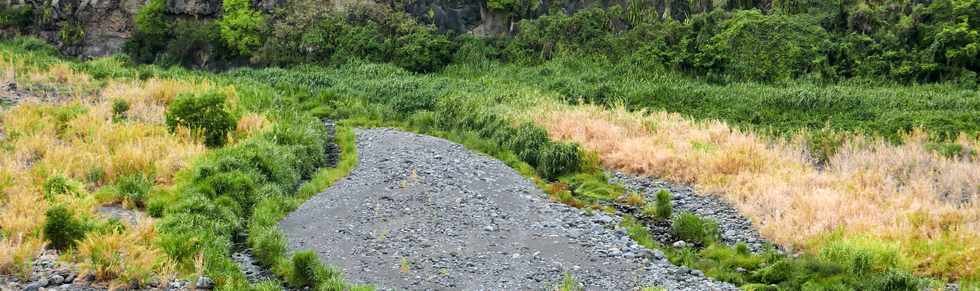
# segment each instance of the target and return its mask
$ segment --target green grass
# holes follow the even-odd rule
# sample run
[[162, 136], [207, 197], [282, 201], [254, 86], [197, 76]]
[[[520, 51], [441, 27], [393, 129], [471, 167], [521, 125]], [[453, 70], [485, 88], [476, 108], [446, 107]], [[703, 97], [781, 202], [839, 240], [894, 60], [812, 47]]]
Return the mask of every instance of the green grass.
[[672, 263], [703, 271], [709, 277], [734, 284], [745, 290], [918, 290], [923, 286], [939, 284], [935, 282], [913, 276], [904, 266], [896, 262], [897, 253], [893, 249], [883, 248], [880, 242], [864, 241], [857, 245], [853, 243], [845, 243], [817, 255], [786, 256], [771, 249], [760, 253], [751, 253], [745, 245], [728, 246], [718, 243], [710, 243], [705, 247], [698, 249], [689, 247], [677, 248], [661, 244], [653, 239], [649, 231], [640, 220], [628, 216], [623, 221], [622, 227], [626, 228], [629, 236], [646, 248], [661, 250]]
[[345, 289], [370, 290], [371, 286], [355, 286], [345, 283], [342, 274], [321, 263], [315, 254], [307, 252], [297, 252], [290, 258], [287, 253], [284, 234], [278, 226], [278, 222], [312, 196], [327, 189], [334, 183], [348, 174], [357, 166], [358, 159], [354, 132], [348, 127], [337, 127], [335, 141], [340, 149], [340, 156], [336, 167], [328, 167], [322, 168], [300, 187], [293, 197], [269, 197], [259, 202], [249, 224], [248, 244], [259, 262], [263, 265], [270, 268], [291, 285], [298, 288], [305, 286], [327, 290], [341, 290]]
[[898, 85], [871, 85], [854, 82], [827, 85], [802, 81], [780, 84], [771, 84], [748, 82], [735, 82], [724, 84], [710, 83], [661, 71], [643, 71], [626, 64], [616, 64], [606, 60], [572, 59], [557, 59], [537, 66], [497, 65], [482, 66], [456, 65], [450, 67], [441, 74], [476, 81], [490, 80], [510, 86], [539, 88], [545, 95], [558, 96], [569, 102], [586, 102], [610, 105], [622, 104], [631, 109], [645, 109], [675, 112], [697, 119], [723, 120], [735, 125], [779, 135], [795, 133], [803, 129], [812, 130], [830, 129], [836, 131], [857, 132], [897, 139], [900, 133], [919, 126], [940, 138], [955, 137], [960, 131], [975, 136], [980, 130], [980, 92], [944, 84], [906, 86]]

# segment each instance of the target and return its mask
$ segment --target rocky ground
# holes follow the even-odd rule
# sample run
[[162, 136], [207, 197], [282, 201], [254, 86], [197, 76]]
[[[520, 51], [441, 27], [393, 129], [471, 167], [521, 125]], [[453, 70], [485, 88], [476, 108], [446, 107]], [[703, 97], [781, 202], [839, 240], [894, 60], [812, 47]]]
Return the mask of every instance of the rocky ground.
[[[619, 183], [631, 191], [643, 194], [647, 201], [656, 201], [656, 193], [663, 189], [671, 193], [674, 217], [683, 212], [690, 212], [702, 217], [708, 218], [717, 222], [723, 243], [733, 245], [739, 242], [744, 242], [754, 253], [763, 250], [766, 246], [771, 244], [761, 236], [750, 220], [742, 215], [733, 207], [723, 199], [718, 196], [697, 194], [691, 187], [671, 183], [653, 178], [632, 176], [617, 172], [609, 173], [611, 183]], [[652, 234], [662, 243], [673, 244], [679, 242], [670, 236], [670, 230], [669, 225], [651, 225]]]
[[[13, 276], [0, 275], [0, 290], [18, 290], [31, 291], [52, 290], [93, 291], [110, 290], [110, 286], [103, 282], [96, 282], [94, 275], [78, 273], [74, 268], [59, 261], [57, 252], [53, 250], [46, 250], [33, 260], [31, 273], [26, 280]], [[191, 290], [195, 289], [206, 290], [212, 289], [214, 285], [210, 279], [200, 278], [196, 286], [192, 286], [190, 282], [183, 280], [173, 280], [166, 282], [152, 281], [142, 286], [137, 285], [127, 286], [112, 286], [114, 290]]]
[[349, 175], [324, 192], [312, 198], [281, 222], [291, 250], [314, 249], [327, 264], [340, 267], [349, 279], [357, 283], [370, 283], [384, 289], [548, 289], [558, 284], [564, 274], [570, 274], [588, 290], [628, 290], [643, 287], [665, 287], [671, 290], [735, 290], [733, 286], [708, 279], [699, 271], [671, 265], [662, 254], [639, 246], [618, 226], [620, 218], [606, 215], [588, 216], [578, 209], [549, 201], [539, 189], [500, 161], [468, 151], [460, 145], [442, 139], [387, 129], [358, 130], [359, 166]]

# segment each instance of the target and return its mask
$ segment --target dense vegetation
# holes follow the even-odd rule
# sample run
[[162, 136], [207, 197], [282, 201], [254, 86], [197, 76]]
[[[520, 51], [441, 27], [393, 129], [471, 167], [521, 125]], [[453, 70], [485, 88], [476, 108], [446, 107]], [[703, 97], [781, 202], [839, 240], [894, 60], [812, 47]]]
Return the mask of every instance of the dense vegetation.
[[[179, 18], [167, 13], [166, 1], [150, 0], [135, 17], [135, 32], [125, 48], [127, 55], [83, 62], [58, 60], [54, 49], [31, 39], [17, 38], [4, 42], [4, 50], [38, 68], [61, 62], [92, 77], [97, 88], [115, 80], [151, 80], [159, 78], [215, 83], [167, 100], [166, 127], [173, 137], [187, 129], [210, 148], [165, 186], [153, 184], [160, 174], [149, 171], [109, 177], [95, 169], [72, 177], [99, 186], [95, 198], [125, 203], [159, 218], [158, 237], [144, 240], [138, 247], [162, 250], [181, 273], [203, 272], [225, 288], [245, 288], [244, 277], [229, 257], [235, 243], [250, 246], [257, 258], [290, 285], [328, 290], [351, 288], [337, 272], [318, 263], [314, 254], [299, 252], [288, 258], [276, 222], [306, 199], [346, 174], [356, 163], [352, 133], [342, 126], [337, 138], [343, 152], [337, 168], [324, 168], [326, 133], [317, 116], [340, 120], [343, 126], [392, 126], [443, 137], [496, 157], [533, 180], [555, 200], [592, 211], [610, 210], [612, 205], [644, 208], [643, 197], [607, 183], [596, 156], [576, 144], [555, 140], [527, 114], [529, 108], [553, 102], [676, 112], [701, 120], [721, 120], [754, 131], [795, 138], [801, 129], [815, 160], [824, 166], [854, 131], [900, 143], [916, 127], [931, 134], [930, 149], [962, 162], [976, 158], [976, 149], [961, 141], [976, 139], [980, 129], [980, 95], [976, 91], [980, 66], [980, 0], [898, 1], [728, 1], [716, 7], [712, 1], [665, 1], [666, 10], [629, 1], [628, 7], [590, 8], [567, 14], [526, 1], [492, 0], [486, 5], [521, 19], [513, 35], [485, 39], [440, 32], [386, 6], [366, 5], [335, 12], [310, 1], [289, 1], [284, 9], [264, 14], [247, 1], [225, 0], [220, 20]], [[916, 288], [928, 283], [910, 274], [931, 275], [950, 280], [977, 280], [977, 266], [952, 261], [962, 245], [916, 237], [916, 258], [936, 255], [933, 261], [908, 262], [907, 251], [880, 239], [829, 235], [819, 249], [795, 258], [771, 252], [753, 255], [743, 248], [718, 245], [716, 225], [687, 213], [673, 214], [665, 192], [642, 212], [649, 221], [670, 222], [675, 235], [695, 244], [693, 248], [676, 249], [653, 242], [637, 219], [624, 225], [640, 244], [664, 250], [673, 262], [702, 270], [709, 276], [751, 289], [851, 288], [873, 290]], [[56, 249], [80, 248], [82, 254], [99, 253], [89, 232], [120, 236], [114, 225], [55, 206], [47, 210], [42, 231]], [[24, 6], [0, 12], [0, 29], [28, 32], [41, 15]], [[59, 175], [43, 176], [45, 199], [75, 199], [82, 183]], [[130, 100], [111, 99], [111, 123], [125, 124], [136, 114]], [[62, 125], [82, 114], [75, 105], [44, 112]], [[239, 133], [249, 113], [259, 125], [251, 134]], [[180, 67], [230, 69], [220, 74], [185, 70]], [[695, 144], [695, 150], [711, 151], [712, 144]], [[276, 288], [279, 283], [267, 281], [256, 288]], [[121, 275], [145, 279], [148, 272]], [[67, 29], [64, 37], [71, 40], [77, 31]]]
[[[537, 17], [536, 13], [521, 13], [531, 1], [489, 1], [490, 9], [514, 12], [521, 20], [514, 36], [483, 40], [464, 35], [441, 34], [417, 23], [410, 15], [379, 5], [359, 5], [337, 14], [307, 1], [290, 1], [285, 8], [266, 16], [241, 1], [225, 0], [224, 17], [216, 21], [178, 20], [173, 25], [163, 9], [163, 1], [151, 1], [137, 16], [137, 32], [127, 52], [142, 62], [180, 63], [207, 66], [232, 60], [272, 65], [313, 63], [332, 64], [351, 59], [391, 62], [415, 72], [436, 71], [452, 61], [498, 60], [531, 65], [555, 58], [574, 56], [599, 57], [649, 70], [682, 72], [690, 76], [715, 81], [782, 81], [800, 79], [823, 82], [857, 79], [907, 83], [952, 82], [971, 88], [977, 84], [980, 13], [980, 2], [974, 0], [896, 1], [735, 1], [714, 8], [711, 1], [670, 1], [669, 12], [634, 1], [627, 7], [587, 8], [568, 15], [556, 11]], [[17, 12], [11, 10], [9, 25], [17, 25]]]
[[[381, 5], [355, 5], [339, 13], [309, 0], [288, 1], [283, 8], [267, 14], [244, 2], [229, 0], [223, 4], [223, 17], [213, 20], [175, 17], [167, 12], [165, 0], [149, 1], [135, 17], [135, 32], [124, 51], [136, 62], [222, 69], [238, 65], [289, 66], [305, 64], [338, 65], [354, 61], [389, 62], [415, 72], [442, 71], [446, 76], [490, 75], [527, 84], [540, 85], [568, 100], [610, 104], [624, 103], [634, 109], [646, 108], [679, 112], [701, 119], [718, 119], [784, 134], [803, 129], [822, 130], [815, 143], [832, 145], [836, 131], [858, 131], [897, 140], [901, 133], [921, 126], [940, 139], [953, 139], [961, 132], [978, 133], [976, 86], [978, 80], [980, 0], [904, 1], [725, 1], [666, 1], [662, 7], [631, 0], [626, 7], [585, 8], [570, 14], [560, 13], [558, 5], [543, 7], [534, 1], [491, 1], [486, 5], [519, 21], [512, 36], [481, 39], [467, 35], [436, 31], [403, 12]], [[4, 10], [2, 26], [28, 30], [37, 16], [27, 5]], [[941, 83], [927, 86], [896, 86], [896, 84]]]

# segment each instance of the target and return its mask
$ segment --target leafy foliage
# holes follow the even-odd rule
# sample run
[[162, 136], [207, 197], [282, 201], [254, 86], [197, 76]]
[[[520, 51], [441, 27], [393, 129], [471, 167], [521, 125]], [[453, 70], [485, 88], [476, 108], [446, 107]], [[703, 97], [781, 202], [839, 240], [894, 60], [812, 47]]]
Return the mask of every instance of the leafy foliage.
[[263, 42], [262, 38], [261, 29], [266, 25], [265, 16], [251, 7], [251, 1], [245, 0], [223, 0], [223, 16], [218, 22], [222, 39], [227, 43], [228, 47], [236, 49], [239, 55], [249, 55]]
[[141, 173], [120, 177], [116, 183], [116, 189], [124, 200], [125, 200], [137, 207], [144, 207], [149, 193], [153, 185], [153, 181], [148, 177]]
[[178, 127], [185, 127], [203, 135], [205, 139], [205, 144], [211, 147], [218, 147], [223, 146], [227, 139], [226, 134], [234, 127], [235, 122], [230, 113], [225, 110], [224, 105], [225, 96], [219, 93], [212, 92], [199, 95], [185, 94], [179, 95], [168, 108], [166, 115], [166, 123], [169, 129], [173, 131]]
[[46, 218], [43, 230], [45, 238], [51, 247], [58, 250], [66, 250], [72, 247], [80, 240], [84, 237], [88, 229], [87, 225], [73, 215], [74, 214], [63, 205], [57, 205], [48, 209], [45, 214]]
[[14, 29], [20, 31], [25, 31], [32, 23], [34, 11], [32, 5], [21, 5], [17, 6], [11, 6], [0, 8], [0, 29]]
[[45, 198], [49, 200], [58, 195], [68, 195], [77, 196], [83, 192], [85, 188], [83, 184], [63, 175], [52, 175], [45, 180], [42, 186], [42, 190]]
[[137, 62], [146, 63], [150, 63], [154, 61], [157, 53], [165, 49], [167, 40], [170, 35], [171, 22], [167, 19], [166, 12], [166, 0], [149, 0], [138, 12], [134, 18], [134, 33], [124, 46], [124, 51]]
[[128, 101], [122, 99], [118, 99], [113, 101], [112, 105], [112, 109], [113, 119], [116, 121], [120, 121], [126, 119], [126, 113], [130, 110], [130, 105]]
[[[302, 5], [309, 5], [303, 1], [296, 1], [291, 9], [285, 9], [282, 13], [272, 24], [272, 30], [261, 51], [255, 55], [262, 62], [277, 64], [304, 63], [318, 63], [325, 64], [345, 62], [354, 59], [391, 62], [406, 69], [417, 72], [431, 72], [440, 69], [450, 61], [455, 47], [447, 35], [437, 33], [433, 29], [419, 25], [410, 16], [383, 6], [370, 4], [356, 5], [342, 12], [309, 15]], [[297, 29], [298, 25], [305, 29]]]
[[672, 214], [672, 209], [671, 194], [667, 190], [663, 190], [658, 191], [656, 195], [655, 217], [661, 220], [665, 220], [671, 218]]
[[672, 220], [672, 231], [675, 237], [686, 242], [701, 245], [707, 245], [719, 240], [718, 224], [710, 219], [703, 218], [685, 211]]

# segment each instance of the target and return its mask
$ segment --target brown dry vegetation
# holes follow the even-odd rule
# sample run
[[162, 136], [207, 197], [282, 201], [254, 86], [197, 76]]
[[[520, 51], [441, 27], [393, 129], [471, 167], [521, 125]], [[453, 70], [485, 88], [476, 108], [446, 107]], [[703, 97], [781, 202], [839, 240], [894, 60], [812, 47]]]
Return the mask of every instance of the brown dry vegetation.
[[[834, 242], [851, 241], [895, 245], [919, 274], [951, 278], [980, 278], [980, 160], [974, 157], [947, 158], [927, 149], [926, 134], [918, 132], [906, 136], [903, 144], [897, 145], [858, 136], [850, 137], [824, 170], [815, 166], [802, 139], [774, 140], [736, 129], [717, 121], [693, 122], [677, 114], [662, 112], [630, 112], [621, 108], [609, 109], [593, 106], [547, 105], [531, 113], [536, 122], [547, 129], [554, 138], [575, 141], [598, 153], [604, 166], [635, 174], [654, 176], [693, 185], [703, 192], [725, 197], [757, 224], [766, 237], [785, 246], [815, 252]], [[972, 149], [980, 148], [980, 141], [962, 136], [958, 142]]]
[[[8, 110], [0, 111], [0, 127], [7, 137], [0, 141], [0, 218], [0, 273], [24, 276], [29, 274], [31, 259], [38, 254], [44, 245], [43, 228], [46, 210], [53, 204], [65, 204], [82, 220], [101, 220], [94, 209], [101, 204], [119, 202], [117, 197], [99, 201], [93, 193], [126, 175], [141, 174], [154, 178], [154, 187], [166, 187], [170, 185], [176, 172], [188, 166], [194, 158], [204, 153], [206, 149], [199, 140], [184, 132], [170, 133], [163, 123], [166, 105], [179, 93], [206, 88], [209, 84], [194, 84], [165, 80], [151, 80], [143, 82], [115, 82], [96, 84], [86, 75], [72, 71], [67, 65], [55, 64], [46, 69], [24, 73], [30, 78], [17, 78], [18, 86], [29, 88], [32, 93], [38, 90], [56, 90], [57, 99], [27, 98]], [[172, 268], [161, 251], [152, 242], [155, 232], [152, 221], [147, 218], [121, 232], [90, 232], [78, 245], [73, 255], [68, 258], [78, 264], [81, 270], [105, 280], [128, 283], [147, 279], [153, 274], [168, 274]], [[61, 175], [84, 184], [81, 195], [60, 195], [53, 199], [43, 197], [42, 184], [53, 175]], [[121, 120], [113, 114], [112, 103], [124, 99], [130, 106]], [[0, 61], [5, 72], [24, 70], [17, 63]]]

